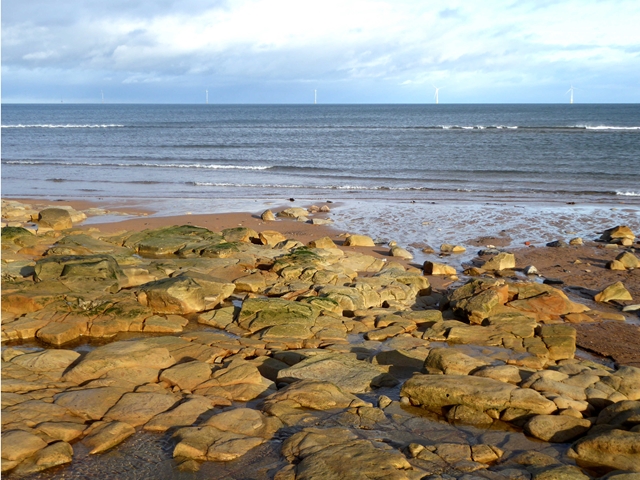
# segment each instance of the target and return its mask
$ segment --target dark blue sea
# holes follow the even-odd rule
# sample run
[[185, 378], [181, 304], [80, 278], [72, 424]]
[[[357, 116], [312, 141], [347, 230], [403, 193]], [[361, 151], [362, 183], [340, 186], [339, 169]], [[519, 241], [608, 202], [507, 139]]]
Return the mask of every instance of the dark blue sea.
[[[632, 217], [619, 219], [633, 223], [640, 205], [640, 105], [2, 105], [2, 197], [119, 198], [149, 201], [166, 213], [194, 211], [260, 210], [264, 204], [283, 202], [290, 198], [309, 203], [331, 200], [358, 207], [341, 218], [352, 218], [359, 229], [384, 215], [412, 225], [433, 224], [455, 216], [464, 220], [451, 231], [467, 228], [472, 220], [479, 228], [505, 208], [487, 208], [490, 205], [522, 206], [536, 220], [521, 221], [523, 228], [531, 222], [540, 222], [540, 212], [551, 205], [552, 218], [571, 217], [569, 229], [580, 229], [574, 224], [581, 214], [592, 215], [596, 209], [605, 220], [611, 208], [622, 209]], [[441, 220], [433, 218], [432, 202], [449, 206], [438, 210]], [[494, 218], [493, 225], [505, 225], [504, 217]]]

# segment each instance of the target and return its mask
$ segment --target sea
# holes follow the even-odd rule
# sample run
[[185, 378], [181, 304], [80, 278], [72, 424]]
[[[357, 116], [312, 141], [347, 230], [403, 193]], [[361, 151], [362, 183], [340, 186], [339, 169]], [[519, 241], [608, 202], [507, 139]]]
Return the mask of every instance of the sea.
[[504, 234], [514, 241], [546, 241], [560, 236], [595, 235], [597, 231], [623, 222], [640, 231], [640, 104], [383, 105], [160, 105], [70, 104], [24, 105], [2, 105], [2, 196], [89, 200], [126, 199], [135, 205], [150, 207], [158, 215], [244, 211], [258, 213], [270, 206], [321, 204], [328, 201], [334, 204], [331, 216], [338, 227], [418, 246], [422, 243], [461, 242], [478, 236]]

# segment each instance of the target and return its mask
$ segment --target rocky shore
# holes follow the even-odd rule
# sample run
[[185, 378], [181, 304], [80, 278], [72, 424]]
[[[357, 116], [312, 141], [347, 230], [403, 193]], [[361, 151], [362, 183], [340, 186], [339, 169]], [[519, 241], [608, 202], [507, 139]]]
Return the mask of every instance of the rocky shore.
[[[411, 249], [396, 244], [378, 245], [370, 237], [329, 230], [330, 205], [271, 210], [241, 226], [215, 229], [196, 221], [134, 229], [82, 227], [82, 215], [73, 208], [46, 207], [37, 211], [16, 202], [3, 202], [2, 260], [2, 473], [10, 478], [46, 476], [72, 478], [118, 472], [118, 478], [159, 478], [158, 469], [173, 478], [340, 479], [634, 479], [640, 477], [640, 367], [637, 299], [640, 291], [637, 239], [629, 227], [605, 225], [598, 241], [565, 238], [541, 248], [504, 249], [485, 244], [470, 264], [456, 264], [456, 254], [474, 245], [442, 245], [424, 265], [413, 265]], [[143, 472], [132, 463], [118, 470], [113, 452], [126, 452], [139, 439], [159, 439]], [[586, 358], [580, 347], [610, 359]]]

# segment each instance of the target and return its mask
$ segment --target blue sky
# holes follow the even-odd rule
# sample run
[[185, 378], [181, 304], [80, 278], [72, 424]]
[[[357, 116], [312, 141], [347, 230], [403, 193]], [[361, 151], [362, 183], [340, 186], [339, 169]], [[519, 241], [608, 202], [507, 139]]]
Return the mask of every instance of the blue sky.
[[636, 0], [510, 1], [324, 0], [318, 3], [301, 0], [114, 0], [106, 1], [84, 0], [2, 0], [2, 102], [100, 102], [102, 90], [108, 103], [203, 103], [208, 88], [210, 103], [313, 103], [313, 90], [318, 90], [318, 103], [433, 103], [434, 85], [440, 87], [440, 103], [568, 103], [567, 89], [574, 84], [576, 103], [640, 102], [640, 3]]

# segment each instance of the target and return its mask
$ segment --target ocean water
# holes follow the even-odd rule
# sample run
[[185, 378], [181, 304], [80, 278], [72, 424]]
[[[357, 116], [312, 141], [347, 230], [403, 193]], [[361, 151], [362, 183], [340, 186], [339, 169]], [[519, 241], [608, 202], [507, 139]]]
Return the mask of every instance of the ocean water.
[[640, 205], [640, 105], [253, 105], [2, 105], [2, 196], [32, 196], [54, 198], [125, 198], [151, 205], [163, 214], [243, 210], [259, 211], [268, 203], [280, 204], [295, 197], [297, 205], [331, 200], [338, 206], [336, 220], [342, 227], [403, 238], [408, 244], [423, 239], [436, 242], [452, 235], [494, 234], [502, 230], [524, 229], [522, 239], [546, 228], [553, 236], [569, 229], [590, 232], [606, 222], [623, 222], [637, 225]]

